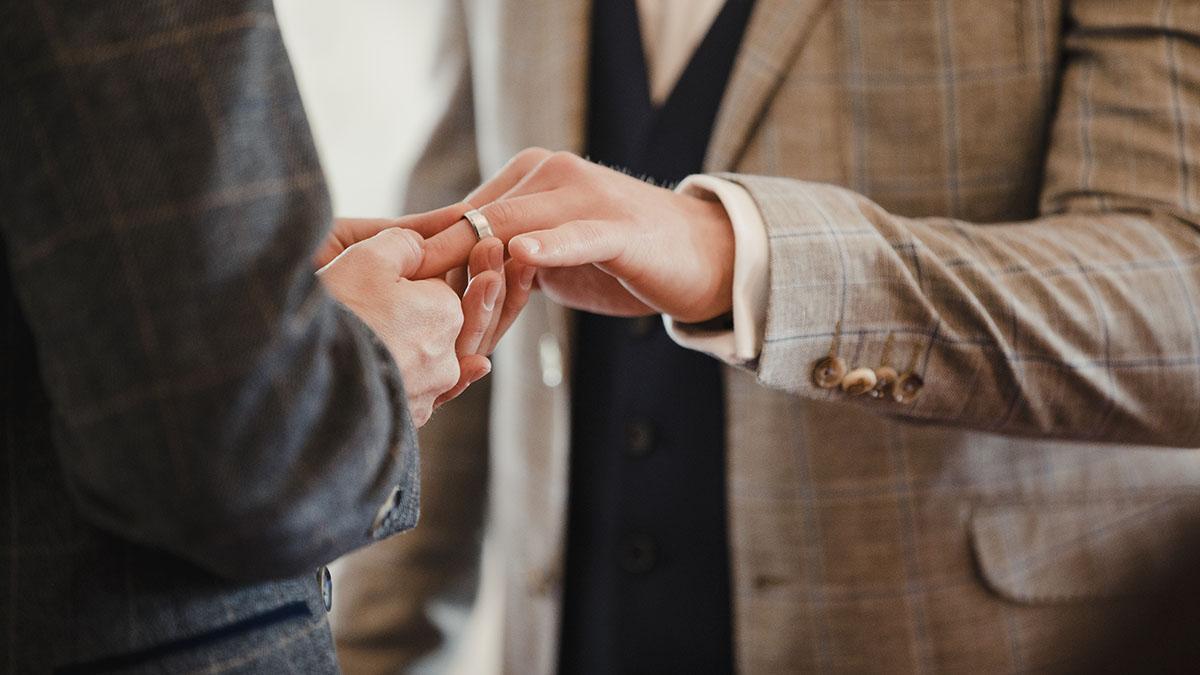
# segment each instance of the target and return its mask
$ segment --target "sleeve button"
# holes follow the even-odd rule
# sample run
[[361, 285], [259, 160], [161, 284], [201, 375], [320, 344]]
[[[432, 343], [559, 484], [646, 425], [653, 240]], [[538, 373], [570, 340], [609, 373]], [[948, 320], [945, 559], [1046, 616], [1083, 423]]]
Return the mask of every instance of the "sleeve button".
[[875, 386], [877, 382], [877, 378], [875, 372], [869, 368], [856, 368], [845, 375], [841, 382], [841, 386], [844, 391], [852, 395], [860, 395], [871, 391]]
[[883, 366], [875, 369], [876, 383], [871, 392], [873, 398], [891, 397], [893, 394], [893, 390], [899, 376], [895, 369], [887, 366]]
[[815, 385], [824, 389], [832, 389], [837, 387], [841, 382], [846, 373], [847, 367], [845, 361], [838, 357], [826, 357], [817, 362], [814, 368], [812, 377]]
[[905, 404], [910, 403], [916, 399], [920, 393], [923, 387], [923, 379], [915, 373], [909, 373], [901, 377], [893, 389], [892, 397], [898, 403]]

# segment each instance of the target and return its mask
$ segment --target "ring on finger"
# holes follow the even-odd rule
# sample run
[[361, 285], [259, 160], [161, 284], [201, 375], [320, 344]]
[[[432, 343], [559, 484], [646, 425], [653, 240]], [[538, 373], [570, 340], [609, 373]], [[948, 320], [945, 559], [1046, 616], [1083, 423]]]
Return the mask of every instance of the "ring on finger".
[[487, 238], [495, 236], [491, 224], [483, 213], [478, 209], [473, 208], [468, 211], [463, 216], [473, 228], [478, 239], [481, 241]]

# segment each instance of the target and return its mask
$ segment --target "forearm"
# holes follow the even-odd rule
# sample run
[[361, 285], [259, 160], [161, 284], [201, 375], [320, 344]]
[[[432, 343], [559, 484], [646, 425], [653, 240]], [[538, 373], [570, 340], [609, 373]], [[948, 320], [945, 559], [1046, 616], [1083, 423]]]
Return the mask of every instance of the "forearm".
[[[1200, 405], [1196, 375], [1200, 354], [1195, 298], [1200, 298], [1200, 234], [1197, 216], [1146, 202], [1106, 212], [1068, 212], [1021, 223], [980, 225], [947, 219], [910, 219], [893, 216], [861, 196], [839, 188], [785, 179], [731, 176], [752, 194], [769, 227], [771, 279], [766, 326], [757, 374], [766, 385], [813, 397], [859, 401], [873, 410], [940, 423], [1008, 433], [1138, 442], [1187, 447], [1200, 445], [1200, 428], [1193, 413]], [[888, 366], [920, 376], [925, 384], [919, 396], [904, 405], [819, 387], [812, 368], [836, 345], [837, 354], [851, 368]]]

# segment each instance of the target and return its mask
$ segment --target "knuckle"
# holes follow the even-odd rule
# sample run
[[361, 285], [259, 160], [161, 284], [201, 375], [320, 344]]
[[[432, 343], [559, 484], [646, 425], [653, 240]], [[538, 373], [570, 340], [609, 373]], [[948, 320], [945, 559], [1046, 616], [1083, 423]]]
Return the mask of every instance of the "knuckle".
[[552, 154], [543, 161], [542, 167], [547, 171], [557, 175], [573, 175], [579, 171], [584, 160], [578, 156], [572, 153], [564, 151], [560, 151]]
[[484, 208], [485, 215], [493, 226], [497, 233], [511, 224], [521, 222], [522, 218], [522, 209], [515, 203], [511, 200], [501, 200], [490, 204]]
[[513, 161], [514, 165], [529, 167], [535, 166], [552, 154], [549, 150], [541, 147], [533, 146], [520, 151], [514, 156]]
[[451, 333], [457, 334], [461, 329], [465, 321], [465, 316], [461, 306], [458, 302], [453, 302], [447, 308], [445, 314], [444, 319]]
[[603, 234], [600, 224], [595, 221], [576, 221], [573, 225], [573, 229], [577, 232], [578, 238], [587, 241], [597, 241]]
[[426, 424], [432, 416], [432, 403], [427, 401], [422, 401], [418, 402], [410, 401], [410, 415], [415, 426], [420, 427]]
[[438, 388], [439, 392], [444, 392], [450, 390], [459, 381], [461, 374], [461, 370], [460, 365], [457, 359], [452, 356], [443, 360], [438, 373]]
[[405, 229], [393, 227], [384, 230], [380, 233], [387, 236], [388, 243], [397, 248], [407, 255], [414, 255], [420, 252], [420, 245], [417, 240], [417, 236], [411, 231]]
[[351, 248], [358, 250], [356, 258], [360, 260], [365, 264], [370, 264], [375, 265], [383, 263], [390, 257], [388, 253], [388, 246], [382, 245], [384, 240], [377, 240], [373, 238], [359, 244]]

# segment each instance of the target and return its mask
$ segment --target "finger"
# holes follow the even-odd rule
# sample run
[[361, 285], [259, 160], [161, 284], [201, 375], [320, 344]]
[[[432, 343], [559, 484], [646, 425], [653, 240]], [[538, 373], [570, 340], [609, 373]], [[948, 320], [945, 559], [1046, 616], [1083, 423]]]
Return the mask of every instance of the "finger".
[[447, 272], [445, 279], [446, 283], [451, 287], [461, 299], [464, 295], [468, 285], [469, 278], [467, 269], [464, 267], [458, 267]]
[[473, 277], [493, 268], [490, 262], [496, 257], [503, 258], [504, 245], [498, 238], [490, 237], [474, 245], [469, 255], [467, 268], [469, 275]]
[[583, 220], [566, 223], [552, 229], [516, 236], [509, 241], [509, 253], [523, 264], [553, 268], [608, 263], [620, 257], [631, 243], [626, 229], [611, 221], [591, 221]]
[[506, 300], [507, 290], [507, 281], [505, 277], [504, 248], [500, 241], [490, 237], [485, 243], [491, 243], [486, 248], [487, 256], [486, 263], [488, 271], [497, 275], [501, 280], [498, 292], [492, 304], [494, 309], [491, 315], [489, 325], [485, 332], [477, 351], [481, 354], [489, 354], [492, 350], [493, 339], [501, 314], [500, 308], [502, 308]]
[[[518, 196], [489, 204], [479, 209], [488, 220], [496, 237], [505, 242], [522, 233], [553, 228], [559, 224], [574, 219], [577, 206], [571, 196], [564, 191], [555, 190], [547, 192]], [[425, 240], [425, 262], [417, 273], [420, 278], [440, 276], [450, 269], [464, 263], [477, 241], [475, 230], [465, 219]]]
[[509, 260], [505, 266], [506, 278], [506, 287], [505, 296], [496, 320], [496, 326], [491, 335], [486, 338], [486, 354], [494, 351], [498, 343], [507, 332], [526, 305], [532, 292], [537, 268], [525, 265], [516, 260]]
[[459, 222], [465, 213], [472, 208], [470, 204], [463, 202], [458, 202], [448, 206], [427, 212], [408, 215], [391, 220], [391, 226], [411, 230], [427, 239], [443, 231]]
[[336, 267], [343, 261], [361, 260], [363, 265], [372, 265], [389, 270], [398, 278], [411, 278], [420, 266], [424, 256], [423, 241], [419, 234], [411, 231], [395, 228], [388, 228], [365, 240], [352, 245], [318, 271], [318, 275], [324, 274]]
[[502, 278], [497, 272], [485, 271], [472, 279], [463, 298], [462, 305], [464, 320], [455, 345], [456, 354], [461, 358], [467, 355], [478, 353], [481, 344], [491, 325], [496, 301], [503, 282]]
[[592, 265], [576, 267], [538, 269], [537, 285], [548, 298], [560, 305], [597, 314], [626, 317], [641, 316], [656, 313], [655, 309], [638, 299], [615, 277]]
[[460, 361], [460, 379], [453, 388], [439, 396], [434, 403], [435, 409], [456, 398], [472, 384], [480, 380], [491, 372], [491, 363], [489, 359], [476, 353], [463, 357]]
[[548, 150], [534, 147], [519, 152], [498, 172], [491, 179], [480, 186], [469, 195], [465, 201], [475, 205], [485, 205], [499, 199], [524, 179], [546, 159], [550, 157], [553, 153]]
[[355, 243], [371, 238], [383, 230], [393, 226], [394, 219], [335, 218], [333, 227], [314, 256], [314, 262], [318, 268], [323, 267]]

